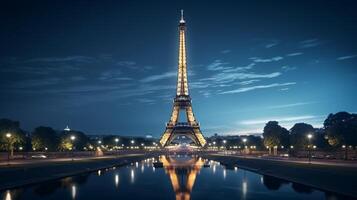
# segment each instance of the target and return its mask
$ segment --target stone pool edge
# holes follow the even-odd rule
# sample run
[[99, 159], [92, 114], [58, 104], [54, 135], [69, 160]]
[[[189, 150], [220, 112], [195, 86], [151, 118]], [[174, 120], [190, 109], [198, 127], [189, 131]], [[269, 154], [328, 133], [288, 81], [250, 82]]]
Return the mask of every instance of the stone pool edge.
[[[15, 182], [0, 184], [0, 191], [4, 191], [17, 188], [36, 184], [60, 179], [67, 177], [74, 176], [86, 173], [88, 173], [103, 169], [115, 167], [121, 167], [129, 164], [133, 162], [137, 162], [150, 157], [157, 156], [153, 154], [142, 154], [132, 155], [128, 155], [124, 155], [118, 158], [110, 158], [103, 160], [90, 160], [87, 162], [95, 162], [101, 165], [100, 166], [90, 167], [86, 167], [86, 163], [82, 163], [82, 169], [69, 171], [55, 174], [46, 174], [41, 177], [28, 179], [29, 180], [23, 180]], [[65, 163], [60, 163], [63, 165], [69, 165], [73, 162], [67, 162]], [[58, 167], [53, 165], [48, 166], [51, 167]], [[13, 173], [16, 173], [16, 170], [13, 170]], [[111, 161], [111, 164], [106, 162]], [[29, 169], [28, 173], [31, 173]]]
[[[338, 194], [343, 195], [348, 197], [357, 198], [357, 191], [352, 189], [353, 190], [346, 190], [345, 184], [337, 189], [334, 184], [332, 185], [327, 183], [319, 185], [311, 183], [311, 179], [303, 179], [302, 181], [298, 174], [295, 176], [292, 175], [288, 176], [281, 173], [285, 170], [283, 169], [277, 169], [273, 170], [269, 169], [263, 169], [258, 166], [260, 165], [252, 166], [250, 164], [244, 163], [244, 160], [249, 160], [250, 158], [239, 157], [227, 155], [215, 154], [205, 154], [200, 156], [204, 157], [203, 158], [217, 161], [221, 163], [222, 165], [230, 167], [236, 166], [243, 169], [264, 175], [271, 176], [277, 178], [304, 185], [320, 190], [327, 192], [337, 193]], [[264, 165], [271, 165], [271, 163], [277, 164], [280, 161], [270, 161], [264, 160]], [[280, 162], [282, 168], [285, 163]], [[357, 169], [356, 170], [357, 173]]]

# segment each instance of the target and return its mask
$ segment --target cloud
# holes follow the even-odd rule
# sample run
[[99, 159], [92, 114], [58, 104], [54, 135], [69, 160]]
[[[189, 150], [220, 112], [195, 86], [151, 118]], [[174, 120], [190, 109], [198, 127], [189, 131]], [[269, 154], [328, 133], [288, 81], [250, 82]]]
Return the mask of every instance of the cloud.
[[261, 81], [257, 79], [254, 79], [250, 80], [239, 82], [240, 85], [248, 85], [259, 81]]
[[286, 71], [290, 71], [298, 69], [296, 67], [286, 66], [282, 66], [282, 68], [281, 66], [282, 70]]
[[245, 92], [254, 90], [258, 89], [262, 89], [278, 87], [291, 85], [295, 85], [297, 83], [295, 82], [290, 82], [286, 83], [275, 83], [267, 85], [260, 85], [248, 87], [239, 88], [234, 90], [226, 91], [219, 93], [220, 94], [232, 94]]
[[173, 72], [167, 72], [162, 74], [156, 75], [152, 75], [145, 78], [141, 80], [140, 81], [144, 83], [147, 83], [156, 81], [169, 78], [178, 76], [176, 71], [171, 71]]
[[283, 57], [279, 56], [275, 56], [277, 57], [267, 58], [269, 59], [264, 59], [257, 57], [251, 57], [250, 59], [257, 63], [261, 63], [274, 62], [279, 61], [283, 59]]
[[228, 83], [232, 82], [236, 80], [252, 79], [265, 78], [272, 78], [280, 76], [282, 74], [279, 72], [274, 72], [269, 74], [264, 74], [246, 73], [220, 73], [213, 76], [213, 77], [202, 79], [200, 80], [204, 80], [215, 81], [215, 82], [223, 84], [224, 83]]
[[310, 119], [314, 119], [318, 117], [319, 116], [309, 115], [304, 115], [302, 116], [298, 116], [280, 117], [272, 117], [268, 119], [262, 119], [246, 120], [239, 122], [240, 124], [245, 125], [250, 125], [265, 124], [269, 121], [287, 122], [292, 122], [304, 120]]
[[87, 63], [91, 63], [96, 61], [96, 59], [91, 57], [85, 56], [69, 56], [65, 57], [50, 57], [36, 58], [23, 61], [26, 62], [72, 62]]
[[132, 61], [118, 61], [116, 64], [120, 66], [131, 66], [136, 64], [136, 62]]
[[272, 43], [267, 44], [266, 43], [265, 48], [271, 48], [278, 45], [280, 43], [276, 42], [272, 42]]
[[251, 63], [245, 66], [233, 68], [231, 69], [226, 69], [221, 72], [226, 72], [226, 73], [230, 72], [245, 71], [253, 68], [253, 66], [257, 65], [253, 62], [254, 63]]
[[39, 79], [23, 80], [14, 82], [14, 84], [8, 86], [11, 88], [18, 89], [30, 88], [37, 87], [41, 87], [46, 86], [59, 84], [62, 80], [63, 79], [57, 78], [47, 78], [45, 79]]
[[290, 57], [302, 55], [304, 53], [300, 52], [295, 52], [293, 53], [287, 54], [286, 56]]
[[229, 63], [223, 62], [220, 60], [214, 60], [213, 63], [209, 64], [207, 67], [208, 70], [213, 71], [228, 69], [231, 67], [225, 67], [226, 63], [227, 64]]
[[227, 49], [226, 50], [222, 50], [221, 53], [223, 54], [227, 54], [231, 52], [231, 50]]
[[352, 59], [357, 57], [357, 54], [353, 54], [355, 55], [350, 55], [338, 57], [337, 60], [343, 60]]
[[154, 104], [155, 102], [155, 100], [146, 98], [141, 98], [137, 99], [138, 102], [146, 104]]
[[317, 102], [296, 102], [298, 103], [286, 104], [280, 105], [270, 106], [266, 107], [269, 109], [273, 109], [288, 108], [300, 106], [312, 104]]
[[319, 40], [315, 38], [316, 39], [310, 39], [302, 41], [299, 44], [299, 48], [310, 48], [318, 46], [322, 44]]
[[101, 80], [112, 80], [117, 78], [121, 76], [122, 74], [122, 72], [120, 70], [116, 69], [114, 70], [109, 70], [102, 72], [98, 79]]

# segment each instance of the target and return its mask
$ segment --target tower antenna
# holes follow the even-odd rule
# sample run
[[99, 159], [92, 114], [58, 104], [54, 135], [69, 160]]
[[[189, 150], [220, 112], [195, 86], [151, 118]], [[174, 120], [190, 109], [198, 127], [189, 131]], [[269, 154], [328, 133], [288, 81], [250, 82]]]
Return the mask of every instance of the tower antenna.
[[185, 10], [181, 9], [181, 18], [180, 23], [185, 23], [184, 16], [184, 11]]

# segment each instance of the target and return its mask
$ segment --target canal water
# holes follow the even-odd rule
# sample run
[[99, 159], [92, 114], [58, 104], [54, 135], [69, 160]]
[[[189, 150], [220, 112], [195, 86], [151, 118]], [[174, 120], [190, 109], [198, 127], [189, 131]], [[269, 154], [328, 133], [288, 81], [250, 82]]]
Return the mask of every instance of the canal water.
[[238, 168], [228, 169], [216, 162], [202, 159], [196, 156], [182, 155], [174, 156], [161, 156], [157, 158], [147, 159], [124, 167], [104, 169], [94, 172], [43, 183], [5, 191], [0, 193], [0, 197], [5, 200], [16, 200], [20, 199], [41, 200], [80, 200], [99, 199], [103, 200], [122, 199], [169, 200], [209, 200], [214, 199], [241, 200], [270, 199], [278, 200], [295, 199], [303, 200], [314, 199], [326, 199], [331, 200], [342, 199], [346, 199], [346, 197], [341, 196], [302, 185], [271, 177], [262, 175]]

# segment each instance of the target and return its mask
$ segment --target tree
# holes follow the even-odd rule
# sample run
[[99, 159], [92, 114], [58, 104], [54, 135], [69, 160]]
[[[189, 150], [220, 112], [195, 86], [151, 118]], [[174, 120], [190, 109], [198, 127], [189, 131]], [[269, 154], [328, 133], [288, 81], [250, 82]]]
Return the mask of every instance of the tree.
[[[60, 138], [60, 150], [70, 150], [74, 149], [79, 150], [84, 150], [86, 146], [86, 148], [90, 145], [88, 136], [86, 136], [83, 132], [71, 130], [72, 131], [65, 131], [61, 133]], [[71, 140], [71, 136], [75, 136], [75, 140], [73, 141]]]
[[329, 145], [336, 147], [340, 145], [344, 145], [348, 146], [351, 145], [356, 146], [357, 144], [357, 114], [351, 114], [347, 112], [339, 112], [335, 114], [330, 114], [324, 122], [324, 126]]
[[290, 130], [290, 142], [294, 147], [294, 149], [304, 149], [309, 143], [309, 141], [307, 137], [308, 134], [312, 134], [314, 133], [314, 129], [312, 125], [304, 123], [296, 123]]
[[51, 151], [54, 151], [58, 149], [59, 141], [59, 137], [55, 131], [50, 127], [45, 127], [41, 126], [36, 128], [32, 134], [32, 147], [37, 150], [45, 150], [46, 148]]
[[270, 152], [272, 147], [277, 147], [281, 145], [286, 146], [288, 146], [289, 142], [288, 140], [289, 134], [288, 130], [280, 126], [277, 121], [270, 121], [265, 125], [264, 129], [263, 134], [264, 139], [263, 142], [265, 146], [269, 148], [269, 150]]
[[[9, 119], [0, 119], [0, 148], [3, 150], [10, 150], [10, 156], [13, 156], [13, 152], [15, 147], [22, 145], [23, 145], [25, 139], [25, 135], [24, 131], [20, 129], [20, 123], [17, 121], [13, 121]], [[6, 137], [7, 133], [11, 133], [11, 137]]]

